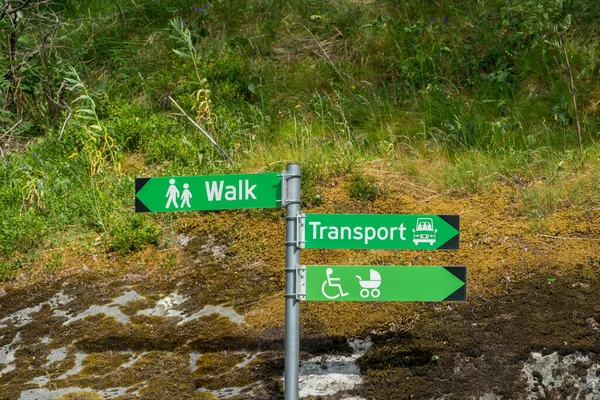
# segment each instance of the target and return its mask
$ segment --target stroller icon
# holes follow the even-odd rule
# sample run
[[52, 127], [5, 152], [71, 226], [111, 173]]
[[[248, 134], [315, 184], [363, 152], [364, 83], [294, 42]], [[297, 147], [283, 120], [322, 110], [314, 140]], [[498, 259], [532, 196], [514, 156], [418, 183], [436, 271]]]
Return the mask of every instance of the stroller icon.
[[381, 277], [379, 273], [371, 268], [370, 273], [369, 280], [362, 280], [361, 276], [356, 276], [359, 280], [360, 286], [364, 289], [361, 289], [360, 294], [361, 297], [366, 298], [370, 295], [374, 298], [378, 298], [380, 295], [380, 290], [376, 289], [381, 285]]

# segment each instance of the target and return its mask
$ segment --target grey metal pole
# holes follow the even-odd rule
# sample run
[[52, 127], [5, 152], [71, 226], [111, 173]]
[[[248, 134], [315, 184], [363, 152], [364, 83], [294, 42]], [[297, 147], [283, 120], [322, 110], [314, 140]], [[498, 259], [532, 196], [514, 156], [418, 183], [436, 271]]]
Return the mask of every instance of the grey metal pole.
[[286, 236], [285, 301], [285, 363], [284, 386], [284, 400], [299, 400], [299, 363], [300, 329], [299, 323], [300, 308], [297, 296], [297, 271], [300, 261], [300, 250], [298, 244], [298, 218], [300, 211], [300, 164], [288, 164], [283, 179], [287, 180], [286, 186], [287, 190], [284, 199], [286, 206]]

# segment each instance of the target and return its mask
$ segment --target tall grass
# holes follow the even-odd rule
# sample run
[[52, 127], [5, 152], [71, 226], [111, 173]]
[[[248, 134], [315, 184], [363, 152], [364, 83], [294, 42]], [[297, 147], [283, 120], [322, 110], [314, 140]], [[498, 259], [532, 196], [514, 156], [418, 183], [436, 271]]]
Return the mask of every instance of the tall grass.
[[[597, 166], [597, 146], [600, 133], [598, 62], [600, 8], [595, 0], [577, 2], [513, 0], [433, 2], [429, 1], [259, 0], [248, 2], [225, 0], [207, 2], [143, 0], [123, 3], [105, 1], [61, 2], [54, 5], [59, 20], [51, 52], [27, 62], [20, 86], [7, 88], [11, 81], [2, 81], [3, 88], [19, 94], [31, 112], [25, 115], [5, 109], [0, 113], [1, 185], [0, 256], [5, 258], [42, 245], [53, 227], [77, 223], [107, 238], [131, 229], [136, 240], [156, 243], [155, 229], [131, 217], [132, 179], [138, 175], [199, 174], [279, 168], [287, 161], [300, 161], [312, 171], [311, 183], [322, 179], [318, 168], [344, 173], [365, 159], [379, 158], [419, 179], [442, 188], [477, 194], [494, 180], [519, 185], [555, 175], [556, 167], [581, 168], [581, 161]], [[178, 117], [167, 98], [172, 97], [207, 128], [236, 164], [229, 167], [201, 133]], [[547, 10], [559, 10], [547, 18], [572, 18], [568, 29], [534, 23]], [[578, 102], [584, 153], [579, 156], [573, 94]], [[34, 43], [38, 35], [32, 28], [22, 30], [22, 43]], [[566, 48], [574, 81], [569, 83], [563, 49]], [[118, 167], [131, 157], [141, 161], [136, 168]], [[558, 34], [564, 42], [562, 50], [551, 41]], [[48, 118], [48, 103], [55, 104], [54, 118]], [[546, 195], [531, 193], [531, 205]], [[313, 184], [311, 199], [318, 200], [318, 188]], [[540, 216], [554, 209], [544, 206]]]

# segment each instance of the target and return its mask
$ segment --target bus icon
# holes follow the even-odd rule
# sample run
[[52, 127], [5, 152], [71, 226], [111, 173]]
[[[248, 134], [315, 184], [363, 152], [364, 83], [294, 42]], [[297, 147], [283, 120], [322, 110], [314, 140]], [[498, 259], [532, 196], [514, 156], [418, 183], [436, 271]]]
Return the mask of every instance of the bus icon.
[[433, 218], [418, 218], [415, 229], [413, 229], [413, 241], [415, 245], [422, 243], [429, 243], [432, 247], [436, 240], [437, 229], [434, 229], [433, 222]]

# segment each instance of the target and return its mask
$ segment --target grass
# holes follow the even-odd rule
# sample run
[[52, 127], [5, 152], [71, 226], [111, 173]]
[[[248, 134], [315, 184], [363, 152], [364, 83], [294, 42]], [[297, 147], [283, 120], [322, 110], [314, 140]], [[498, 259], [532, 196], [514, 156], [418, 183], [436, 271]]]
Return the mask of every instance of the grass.
[[[600, 8], [591, 0], [560, 6], [556, 0], [545, 0], [544, 7], [572, 17], [571, 26], [537, 24], [539, 8], [530, 0], [437, 3], [425, 1], [383, 2], [259, 0], [242, 4], [228, 0], [206, 3], [147, 0], [119, 5], [113, 2], [66, 2], [54, 10], [61, 24], [40, 23], [43, 30], [24, 25], [18, 33], [22, 44], [40, 42], [39, 32], [52, 28], [53, 46], [44, 47], [17, 73], [19, 80], [5, 80], [0, 87], [5, 99], [15, 94], [16, 103], [2, 102], [0, 186], [0, 258], [5, 271], [13, 271], [14, 260], [33, 250], [46, 248], [63, 226], [76, 225], [106, 238], [107, 251], [127, 252], [157, 243], [157, 232], [178, 216], [155, 217], [153, 222], [133, 216], [133, 179], [138, 176], [215, 174], [245, 171], [282, 170], [287, 162], [300, 162], [306, 174], [302, 184], [307, 206], [321, 203], [319, 186], [330, 177], [353, 173], [356, 196], [368, 195], [379, 183], [365, 180], [360, 165], [367, 160], [381, 159], [388, 170], [398, 171], [426, 188], [466, 195], [485, 191], [495, 184], [521, 187], [523, 212], [535, 220], [546, 217], [566, 203], [598, 208], [596, 171], [600, 162], [598, 147], [600, 129], [597, 52]], [[551, 41], [560, 33], [564, 37], [573, 71], [583, 133], [584, 154], [579, 153], [564, 55]], [[172, 107], [171, 96], [210, 133], [235, 163], [227, 163], [205, 137]], [[7, 43], [0, 41], [1, 62], [9, 66]], [[0, 27], [3, 32], [11, 31], [5, 19]]]

